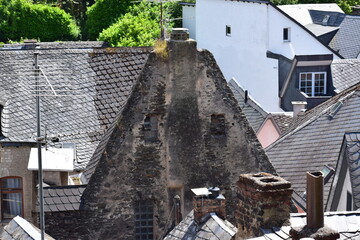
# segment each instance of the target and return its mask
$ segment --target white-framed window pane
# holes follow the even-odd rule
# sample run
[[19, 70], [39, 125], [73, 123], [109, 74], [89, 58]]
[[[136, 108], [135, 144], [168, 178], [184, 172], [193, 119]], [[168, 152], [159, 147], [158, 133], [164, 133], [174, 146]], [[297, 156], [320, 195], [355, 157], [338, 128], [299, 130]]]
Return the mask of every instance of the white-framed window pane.
[[315, 73], [314, 76], [314, 94], [315, 96], [324, 95], [326, 93], [325, 88], [325, 74], [323, 73]]
[[324, 72], [315, 72], [313, 73], [300, 73], [299, 88], [300, 90], [309, 96], [320, 96], [326, 94], [326, 73]]

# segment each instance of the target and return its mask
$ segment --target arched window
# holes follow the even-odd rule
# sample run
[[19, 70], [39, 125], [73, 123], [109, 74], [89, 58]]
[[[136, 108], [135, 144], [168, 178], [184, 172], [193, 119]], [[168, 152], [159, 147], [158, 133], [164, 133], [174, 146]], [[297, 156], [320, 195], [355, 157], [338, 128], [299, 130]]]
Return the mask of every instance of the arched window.
[[1, 193], [1, 212], [2, 220], [11, 219], [18, 215], [23, 217], [23, 195], [22, 178], [20, 177], [5, 177], [0, 179]]

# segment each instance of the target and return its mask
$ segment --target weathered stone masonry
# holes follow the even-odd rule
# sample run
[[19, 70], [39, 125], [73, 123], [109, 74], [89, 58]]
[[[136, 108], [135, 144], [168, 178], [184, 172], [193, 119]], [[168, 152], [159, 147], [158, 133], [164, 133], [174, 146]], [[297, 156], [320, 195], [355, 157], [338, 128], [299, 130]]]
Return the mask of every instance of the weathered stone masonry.
[[[74, 224], [74, 229], [68, 229], [73, 234], [65, 239], [135, 239], [138, 213], [135, 207], [139, 204], [151, 203], [153, 216], [153, 238], [158, 239], [166, 232], [171, 224], [167, 223], [175, 194], [181, 196], [183, 217], [192, 209], [192, 195], [190, 189], [200, 186], [217, 186], [225, 190], [224, 194], [227, 201], [227, 218], [232, 220], [237, 202], [235, 191], [239, 174], [262, 171], [274, 173], [273, 169], [253, 132], [226, 83], [212, 55], [207, 51], [197, 51], [195, 41], [170, 41], [168, 44], [169, 58], [164, 60], [151, 53], [131, 96], [119, 116], [115, 127], [95, 171], [90, 180], [83, 196], [82, 214], [78, 214], [74, 217], [80, 218], [81, 226]], [[57, 222], [52, 221], [48, 233], [57, 239], [62, 239], [61, 219]]]

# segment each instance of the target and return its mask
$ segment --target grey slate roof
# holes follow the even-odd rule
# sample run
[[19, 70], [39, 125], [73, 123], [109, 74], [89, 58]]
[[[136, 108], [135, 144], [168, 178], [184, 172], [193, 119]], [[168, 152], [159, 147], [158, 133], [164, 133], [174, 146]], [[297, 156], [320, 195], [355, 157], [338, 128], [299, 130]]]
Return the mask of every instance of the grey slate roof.
[[[324, 224], [334, 230], [338, 231], [340, 235], [340, 239], [360, 239], [360, 211], [354, 211], [352, 212], [326, 212], [324, 215]], [[291, 226], [284, 226], [280, 228], [262, 229], [264, 236], [251, 239], [253, 240], [275, 240], [290, 239], [289, 232], [292, 227], [298, 227], [306, 225], [306, 214], [291, 214], [290, 222]]]
[[278, 127], [279, 127], [281, 133], [284, 133], [292, 122], [293, 117], [292, 114], [286, 113], [270, 113]]
[[357, 58], [360, 52], [360, 16], [356, 16], [346, 15], [341, 24], [340, 23], [340, 28], [331, 41], [329, 45], [334, 50], [339, 52], [344, 58]]
[[[41, 237], [40, 230], [36, 227], [24, 219], [18, 216], [17, 216], [11, 220], [3, 229], [0, 234], [0, 239], [3, 240], [36, 240], [41, 239]], [[45, 233], [44, 238], [44, 239], [49, 240], [53, 240], [55, 239]]]
[[[274, 143], [266, 148], [266, 152], [278, 174], [285, 179], [291, 182], [294, 190], [300, 193], [304, 192], [306, 188], [306, 180], [305, 173], [308, 171], [319, 171], [323, 169], [326, 164], [335, 169], [341, 148], [343, 137], [346, 132], [355, 132], [360, 131], [360, 123], [359, 119], [360, 113], [360, 84], [358, 84], [353, 87], [348, 89], [317, 106], [309, 110], [295, 120], [284, 135]], [[324, 203], [326, 206], [332, 181], [332, 178], [324, 187]]]
[[[345, 14], [344, 13], [329, 11], [324, 11], [314, 10], [310, 9], [309, 12], [313, 22], [315, 24], [330, 26], [336, 27], [340, 26], [340, 25], [343, 20], [345, 16]], [[323, 21], [326, 17], [327, 21]]]
[[166, 236], [165, 236], [164, 240], [189, 239], [199, 240], [202, 239], [214, 239], [229, 240], [237, 233], [237, 228], [229, 222], [218, 217], [215, 213], [211, 213], [207, 215], [202, 223], [198, 224], [194, 219], [193, 215], [193, 211], [192, 211]]
[[81, 196], [87, 185], [68, 185], [70, 186], [48, 187], [44, 187], [44, 212], [55, 212], [68, 211], [79, 210], [80, 205], [81, 201]]
[[340, 92], [360, 82], [360, 59], [339, 59], [337, 60], [333, 60], [332, 64], [331, 65], [331, 71], [333, 82], [334, 87], [335, 87], [337, 92]]
[[244, 102], [245, 96], [245, 92], [243, 88], [233, 79], [231, 79], [228, 83], [228, 85], [232, 91], [241, 109], [245, 115], [255, 132], [257, 132], [261, 125], [265, 119], [268, 113], [264, 110], [262, 109], [260, 105], [256, 102], [249, 96], [248, 95], [248, 99], [246, 103]]
[[[41, 94], [52, 94], [46, 80], [51, 83], [60, 97], [46, 96], [41, 96], [41, 114], [42, 130], [46, 127], [48, 136], [58, 136], [61, 142], [71, 142], [76, 144], [77, 152], [77, 158], [74, 166], [76, 170], [84, 169], [103, 135], [125, 103], [132, 89], [133, 85], [144, 65], [151, 50], [150, 48], [104, 48], [94, 49], [85, 47], [84, 49], [70, 49], [66, 48], [46, 49], [39, 49], [39, 65], [47, 79], [42, 74], [40, 78]], [[34, 50], [8, 50], [0, 49], [0, 102], [4, 107], [2, 115], [2, 132], [5, 137], [4, 141], [33, 141], [36, 133], [35, 112], [34, 81], [33, 67], [34, 59]]]
[[355, 206], [360, 209], [360, 132], [355, 132], [357, 133], [352, 132], [354, 133], [349, 133], [345, 134], [345, 138], [344, 138], [346, 153], [345, 155], [350, 175], [352, 189], [352, 193], [354, 201]]

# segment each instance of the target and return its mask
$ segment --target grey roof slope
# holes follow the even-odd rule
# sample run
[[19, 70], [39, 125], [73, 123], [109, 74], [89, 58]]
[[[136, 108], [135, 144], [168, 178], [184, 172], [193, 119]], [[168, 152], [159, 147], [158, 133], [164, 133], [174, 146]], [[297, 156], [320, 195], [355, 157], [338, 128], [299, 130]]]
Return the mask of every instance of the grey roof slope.
[[[11, 220], [2, 230], [0, 234], [0, 239], [3, 240], [36, 240], [41, 239], [41, 234], [39, 229], [24, 219], [18, 216], [17, 216]], [[45, 233], [44, 238], [46, 240], [53, 240], [55, 239]]]
[[[334, 230], [338, 231], [340, 235], [340, 239], [360, 239], [360, 211], [353, 211], [351, 212], [328, 212], [324, 213], [324, 224]], [[291, 226], [284, 226], [280, 228], [265, 229], [261, 230], [264, 232], [264, 236], [251, 239], [253, 240], [273, 240], [290, 239], [289, 232], [292, 227], [300, 227], [306, 225], [306, 214], [291, 214], [290, 221]]]
[[234, 95], [234, 96], [238, 102], [241, 109], [244, 113], [250, 124], [256, 133], [260, 127], [265, 119], [268, 113], [259, 106], [259, 104], [254, 101], [249, 95], [246, 103], [244, 102], [245, 96], [245, 92], [243, 88], [233, 79], [231, 79], [228, 83], [228, 85], [232, 91]]
[[336, 60], [333, 60], [332, 64], [331, 65], [331, 71], [333, 82], [334, 87], [335, 87], [337, 92], [340, 92], [360, 82], [360, 59], [340, 59]]
[[194, 220], [193, 211], [192, 211], [166, 236], [165, 236], [164, 240], [189, 239], [214, 239], [229, 240], [237, 233], [237, 228], [229, 222], [218, 217], [215, 213], [211, 213], [204, 216], [202, 220], [203, 222], [199, 224]]
[[55, 212], [68, 211], [79, 210], [80, 205], [81, 201], [81, 196], [87, 185], [68, 185], [70, 186], [48, 187], [44, 187], [44, 212]]
[[283, 133], [286, 131], [292, 121], [293, 117], [291, 112], [291, 114], [287, 113], [270, 113], [278, 127], [279, 127], [280, 132]]
[[360, 133], [358, 132], [354, 133], [353, 131], [353, 133], [349, 133], [345, 134], [345, 138], [344, 138], [346, 153], [345, 155], [347, 163], [349, 170], [352, 188], [352, 192], [355, 206], [360, 209]]
[[356, 16], [346, 15], [346, 16], [340, 25], [340, 29], [339, 29], [330, 43], [329, 46], [340, 54], [345, 58], [357, 58], [360, 52], [360, 16]]
[[[266, 152], [278, 174], [285, 179], [291, 182], [294, 190], [301, 193], [305, 191], [306, 187], [306, 180], [305, 173], [308, 171], [321, 171], [326, 164], [335, 169], [341, 148], [344, 134], [351, 131], [360, 131], [360, 123], [359, 119], [360, 113], [360, 83], [348, 89], [306, 112], [293, 123], [285, 134], [273, 144], [266, 148]], [[328, 197], [332, 181], [332, 178], [324, 187], [324, 204], [327, 204]]]
[[[90, 49], [40, 49], [38, 62], [42, 72], [46, 75], [47, 79], [41, 74], [40, 78], [41, 95], [53, 95], [41, 97], [41, 117], [42, 129], [46, 127], [48, 136], [58, 136], [61, 142], [71, 142], [76, 144], [77, 152], [77, 158], [74, 166], [76, 170], [85, 168], [104, 132], [110, 125], [130, 94], [133, 84], [141, 71], [150, 52], [150, 48], [106, 48]], [[16, 50], [0, 50], [0, 61], [1, 65], [0, 80], [0, 102], [4, 107], [2, 114], [2, 132], [6, 141], [33, 141], [36, 131], [34, 86], [35, 82], [33, 70], [34, 50]], [[54, 97], [47, 82], [51, 83], [59, 97]]]
[[3, 49], [29, 49], [38, 46], [43, 49], [88, 49], [95, 48], [110, 47], [110, 46], [107, 42], [99, 41], [67, 41], [63, 42], [44, 42], [28, 43], [24, 43], [4, 44], [2, 48]]
[[[344, 19], [345, 15], [344, 13], [329, 11], [322, 11], [309, 9], [309, 13], [311, 17], [314, 24], [315, 24], [338, 27]], [[325, 17], [328, 20], [325, 22], [323, 22]]]

